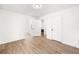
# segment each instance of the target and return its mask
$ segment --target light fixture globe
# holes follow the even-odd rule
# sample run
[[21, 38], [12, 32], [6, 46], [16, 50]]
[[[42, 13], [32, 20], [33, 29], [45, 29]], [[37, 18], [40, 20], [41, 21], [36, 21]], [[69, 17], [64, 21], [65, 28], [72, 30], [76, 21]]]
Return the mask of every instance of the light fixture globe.
[[31, 6], [35, 9], [39, 9], [42, 8], [42, 5], [40, 4], [34, 4]]

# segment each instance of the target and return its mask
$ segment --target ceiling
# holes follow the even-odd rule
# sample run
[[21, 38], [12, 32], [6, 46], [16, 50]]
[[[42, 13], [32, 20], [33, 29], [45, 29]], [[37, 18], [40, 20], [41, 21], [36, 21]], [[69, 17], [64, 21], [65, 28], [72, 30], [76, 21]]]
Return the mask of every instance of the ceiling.
[[0, 8], [3, 9], [15, 12], [17, 12], [28, 15], [36, 17], [39, 17], [47, 14], [56, 12], [61, 10], [75, 6], [77, 6], [77, 4], [42, 4], [42, 8], [38, 9], [34, 9], [32, 6], [32, 4], [0, 4]]

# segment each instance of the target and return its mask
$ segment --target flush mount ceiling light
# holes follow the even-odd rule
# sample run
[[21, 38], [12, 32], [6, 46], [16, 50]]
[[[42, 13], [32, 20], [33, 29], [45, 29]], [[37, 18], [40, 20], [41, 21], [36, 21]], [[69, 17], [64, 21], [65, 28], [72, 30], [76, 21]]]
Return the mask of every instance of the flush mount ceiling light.
[[39, 9], [42, 8], [42, 5], [40, 4], [34, 4], [31, 6], [35, 9]]

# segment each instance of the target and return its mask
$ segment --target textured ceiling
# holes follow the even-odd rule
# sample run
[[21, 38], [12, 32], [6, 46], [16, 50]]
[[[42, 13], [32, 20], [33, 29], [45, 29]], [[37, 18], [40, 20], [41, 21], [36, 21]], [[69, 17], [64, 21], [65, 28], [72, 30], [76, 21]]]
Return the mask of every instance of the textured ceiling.
[[0, 8], [3, 9], [15, 12], [17, 12], [28, 15], [38, 17], [51, 13], [52, 13], [65, 9], [75, 6], [78, 6], [74, 4], [42, 4], [42, 8], [40, 9], [34, 9], [32, 6], [32, 4], [0, 4]]

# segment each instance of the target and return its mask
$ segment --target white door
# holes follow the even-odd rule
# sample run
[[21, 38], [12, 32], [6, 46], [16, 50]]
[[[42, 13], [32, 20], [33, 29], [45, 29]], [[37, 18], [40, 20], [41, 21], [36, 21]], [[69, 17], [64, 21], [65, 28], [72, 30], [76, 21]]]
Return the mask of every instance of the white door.
[[52, 37], [52, 39], [59, 40], [59, 42], [62, 38], [61, 37], [62, 33], [61, 30], [62, 32], [61, 23], [61, 17], [59, 16], [55, 16], [57, 17], [53, 20], [55, 22], [52, 23], [52, 27], [50, 28], [53, 28], [53, 31], [51, 31]]
[[41, 34], [41, 24], [40, 20], [33, 20], [31, 26], [31, 30], [32, 36], [40, 36]]
[[56, 17], [51, 18], [48, 20], [47, 21], [45, 24], [46, 24], [46, 31], [47, 37], [48, 39], [61, 40], [61, 17], [60, 16], [56, 16]]

